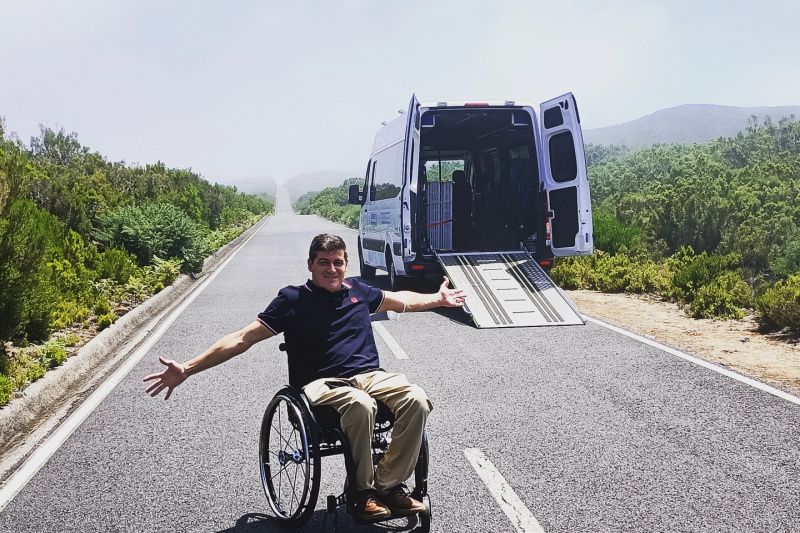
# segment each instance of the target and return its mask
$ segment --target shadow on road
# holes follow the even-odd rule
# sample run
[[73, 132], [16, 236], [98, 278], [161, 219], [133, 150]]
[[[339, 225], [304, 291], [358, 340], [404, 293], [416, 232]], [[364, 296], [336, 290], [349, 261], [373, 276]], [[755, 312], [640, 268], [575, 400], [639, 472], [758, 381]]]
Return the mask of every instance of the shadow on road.
[[[308, 523], [303, 528], [292, 528], [281, 524], [275, 517], [260, 513], [249, 513], [240, 517], [231, 528], [221, 530], [215, 533], [265, 533], [318, 532], [323, 531], [328, 532], [333, 529], [332, 517], [328, 517], [327, 523], [324, 523], [327, 512], [323, 510], [318, 510], [312, 516]], [[419, 524], [416, 517], [400, 519], [369, 525], [360, 525], [355, 523], [347, 513], [340, 511], [336, 513], [339, 519], [337, 533], [353, 532], [381, 533], [411, 531]]]

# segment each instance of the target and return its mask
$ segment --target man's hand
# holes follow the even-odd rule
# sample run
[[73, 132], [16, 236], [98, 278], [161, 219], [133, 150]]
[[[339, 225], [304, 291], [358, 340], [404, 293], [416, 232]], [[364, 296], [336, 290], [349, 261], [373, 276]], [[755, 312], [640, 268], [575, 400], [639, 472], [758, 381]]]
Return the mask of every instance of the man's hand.
[[153, 397], [157, 396], [162, 390], [167, 389], [165, 400], [169, 398], [175, 388], [186, 380], [188, 376], [184, 370], [183, 365], [173, 360], [164, 359], [163, 357], [159, 357], [159, 361], [167, 367], [162, 372], [151, 374], [145, 377], [142, 381], [156, 381], [145, 390]]
[[463, 290], [459, 289], [449, 289], [449, 279], [445, 276], [439, 290], [440, 305], [446, 307], [463, 307], [466, 296]]

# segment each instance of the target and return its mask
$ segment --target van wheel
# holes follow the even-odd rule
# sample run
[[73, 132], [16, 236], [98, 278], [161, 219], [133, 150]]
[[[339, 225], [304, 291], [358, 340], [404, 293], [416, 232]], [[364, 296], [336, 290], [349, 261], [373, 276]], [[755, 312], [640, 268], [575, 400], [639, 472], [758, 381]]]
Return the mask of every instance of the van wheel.
[[361, 244], [360, 240], [358, 246], [358, 250], [360, 273], [360, 278], [367, 280], [373, 280], [376, 275], [376, 268], [368, 265], [364, 263]]
[[388, 271], [390, 291], [396, 291], [403, 290], [403, 285], [401, 277], [397, 276], [393, 263], [393, 259], [391, 254], [387, 249], [386, 257], [387, 273]]

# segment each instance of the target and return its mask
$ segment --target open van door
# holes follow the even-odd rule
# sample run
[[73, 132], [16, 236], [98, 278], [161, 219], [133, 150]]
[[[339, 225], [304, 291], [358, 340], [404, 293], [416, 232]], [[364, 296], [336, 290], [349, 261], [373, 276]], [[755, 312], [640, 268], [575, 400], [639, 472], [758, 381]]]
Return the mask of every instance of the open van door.
[[411, 233], [412, 229], [411, 221], [412, 217], [411, 208], [412, 202], [411, 195], [417, 193], [417, 161], [419, 160], [420, 122], [419, 109], [420, 103], [413, 93], [406, 114], [406, 129], [403, 162], [403, 183], [401, 195], [402, 199], [401, 213], [402, 257], [409, 260], [412, 253], [411, 247], [412, 241]]
[[573, 94], [568, 93], [541, 104], [539, 126], [543, 167], [542, 172], [544, 186], [547, 194], [551, 218], [551, 249], [555, 256], [591, 255], [593, 248], [592, 214], [581, 127], [577, 108]]

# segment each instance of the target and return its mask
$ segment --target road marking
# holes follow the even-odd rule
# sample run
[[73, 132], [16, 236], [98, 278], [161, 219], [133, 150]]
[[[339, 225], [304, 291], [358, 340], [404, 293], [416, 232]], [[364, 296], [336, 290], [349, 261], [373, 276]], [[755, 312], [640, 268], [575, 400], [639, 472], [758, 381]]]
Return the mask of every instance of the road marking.
[[44, 443], [35, 450], [26, 462], [21, 465], [0, 489], [0, 511], [2, 511], [35, 475], [70, 436], [144, 356], [183, 312], [204, 290], [210, 283], [265, 225], [269, 218], [251, 235], [190, 294], [161, 324], [152, 336], [147, 339], [123, 364], [84, 401], [72, 415], [58, 427]]
[[518, 533], [544, 533], [544, 530], [500, 473], [479, 448], [468, 448], [464, 450], [465, 456], [509, 519]]
[[800, 398], [776, 388], [704, 360], [695, 357], [647, 338], [628, 331], [595, 318], [584, 315], [582, 316], [585, 320], [596, 324], [633, 339], [659, 349], [697, 365], [709, 369], [725, 376], [761, 390], [797, 405], [800, 405]]
[[408, 355], [383, 325], [378, 322], [372, 322], [373, 328], [387, 345], [397, 359], [410, 359]]

